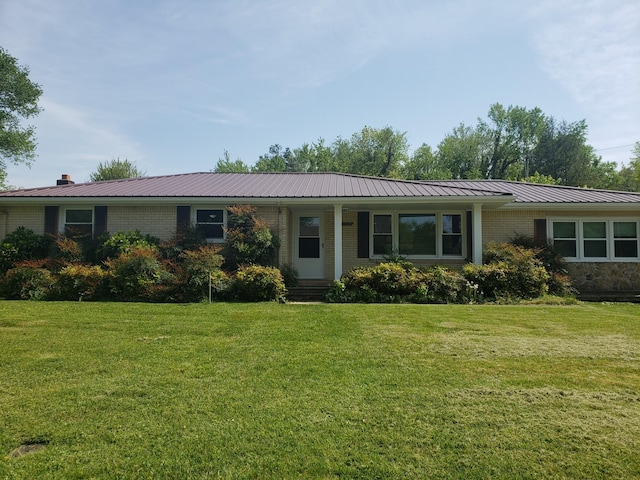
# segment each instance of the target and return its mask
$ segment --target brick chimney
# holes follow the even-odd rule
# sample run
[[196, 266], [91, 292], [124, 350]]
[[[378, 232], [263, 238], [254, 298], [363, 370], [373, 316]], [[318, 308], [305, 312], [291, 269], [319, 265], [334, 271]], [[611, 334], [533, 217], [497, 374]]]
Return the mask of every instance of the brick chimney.
[[68, 174], [62, 174], [61, 179], [57, 180], [56, 185], [63, 185], [74, 184], [75, 182], [71, 180], [71, 176]]

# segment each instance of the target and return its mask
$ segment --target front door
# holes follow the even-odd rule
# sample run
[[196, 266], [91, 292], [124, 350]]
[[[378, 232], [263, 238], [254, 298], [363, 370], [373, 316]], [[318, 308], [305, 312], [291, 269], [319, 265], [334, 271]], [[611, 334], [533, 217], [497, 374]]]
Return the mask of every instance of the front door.
[[296, 238], [294, 246], [294, 252], [295, 266], [301, 279], [319, 279], [324, 278], [324, 249], [323, 226], [322, 217], [317, 214], [300, 214], [296, 216]]

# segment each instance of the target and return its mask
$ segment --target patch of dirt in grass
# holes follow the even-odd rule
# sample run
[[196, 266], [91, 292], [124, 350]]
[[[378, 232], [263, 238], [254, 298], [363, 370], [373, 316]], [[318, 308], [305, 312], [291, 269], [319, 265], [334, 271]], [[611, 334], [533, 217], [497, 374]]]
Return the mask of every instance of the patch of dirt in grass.
[[10, 452], [8, 456], [11, 458], [17, 458], [40, 451], [46, 447], [48, 443], [46, 440], [35, 440], [26, 442], [17, 448]]

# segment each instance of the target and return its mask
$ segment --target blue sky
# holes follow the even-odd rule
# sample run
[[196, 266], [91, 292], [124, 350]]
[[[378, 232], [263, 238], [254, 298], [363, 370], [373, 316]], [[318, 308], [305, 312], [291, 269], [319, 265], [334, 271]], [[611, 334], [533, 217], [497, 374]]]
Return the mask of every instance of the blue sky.
[[635, 0], [474, 1], [385, 0], [135, 0], [24, 0], [0, 2], [0, 45], [31, 69], [31, 78], [43, 87], [42, 112], [32, 123], [37, 129], [38, 157], [32, 168], [8, 165], [8, 184], [21, 187], [48, 186], [66, 172], [76, 181], [87, 181], [100, 162], [126, 157], [150, 176], [211, 170], [225, 151], [251, 165], [274, 144], [295, 148], [322, 138], [328, 143], [369, 126], [407, 132], [412, 150], [426, 142], [434, 148], [459, 123], [474, 124], [495, 103], [541, 108], [544, 113], [570, 122], [585, 119], [589, 126], [589, 142], [606, 161], [627, 162], [634, 143], [640, 139], [640, 3]]

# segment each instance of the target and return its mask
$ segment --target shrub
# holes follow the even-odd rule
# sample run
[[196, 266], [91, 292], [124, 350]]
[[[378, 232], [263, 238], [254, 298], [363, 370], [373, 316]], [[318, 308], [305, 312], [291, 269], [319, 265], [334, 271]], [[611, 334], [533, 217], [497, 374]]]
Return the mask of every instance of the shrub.
[[563, 256], [558, 253], [551, 244], [542, 244], [536, 243], [532, 237], [521, 234], [516, 234], [510, 241], [511, 244], [536, 251], [536, 257], [540, 260], [542, 264], [549, 273], [555, 272], [564, 275], [568, 273], [567, 263]]
[[49, 270], [31, 262], [23, 262], [7, 271], [0, 281], [0, 296], [9, 299], [34, 300], [45, 300], [49, 298], [55, 285], [55, 278]]
[[286, 264], [282, 266], [281, 265], [280, 269], [286, 288], [293, 287], [297, 287], [299, 280], [299, 273], [294, 266], [289, 264]]
[[462, 273], [468, 281], [479, 286], [480, 294], [486, 299], [506, 299], [517, 298], [528, 299], [538, 297], [548, 293], [548, 286], [549, 274], [537, 257], [537, 250], [506, 243], [492, 243], [488, 245], [484, 255], [485, 264], [481, 265], [468, 264], [463, 267]]
[[458, 272], [442, 266], [434, 266], [424, 272], [423, 284], [416, 289], [413, 294], [417, 303], [467, 303], [474, 299], [471, 293], [469, 282]]
[[54, 255], [64, 263], [81, 263], [84, 259], [84, 253], [81, 244], [77, 241], [68, 237], [60, 237], [55, 240], [55, 250]]
[[177, 300], [188, 302], [198, 302], [207, 299], [209, 294], [209, 285], [211, 283], [215, 292], [219, 293], [226, 290], [227, 276], [219, 269], [225, 259], [219, 254], [220, 247], [213, 245], [203, 245], [193, 250], [185, 250], [179, 257], [180, 261], [176, 277], [176, 291], [175, 295]]
[[0, 273], [4, 273], [22, 260], [39, 259], [47, 257], [53, 240], [47, 236], [35, 234], [33, 230], [27, 229], [24, 227], [18, 227], [17, 229], [6, 236], [0, 248]]
[[73, 264], [64, 267], [58, 272], [57, 291], [57, 298], [65, 300], [102, 300], [108, 298], [108, 287], [109, 273], [97, 265]]
[[281, 273], [277, 268], [254, 265], [240, 267], [235, 274], [231, 288], [231, 295], [233, 299], [241, 301], [248, 301], [252, 302], [261, 301], [285, 301], [287, 290]]
[[247, 205], [229, 207], [226, 234], [226, 243], [223, 253], [226, 268], [234, 269], [241, 265], [255, 264], [260, 265], [273, 265], [278, 244], [277, 238], [271, 232], [265, 221], [257, 217], [255, 208]]
[[361, 302], [368, 303], [379, 302], [456, 303], [467, 302], [471, 299], [468, 282], [461, 274], [445, 267], [437, 266], [424, 270], [420, 270], [407, 261], [403, 260], [398, 262], [386, 262], [370, 267], [357, 267], [343, 276], [340, 281], [334, 282], [327, 296], [327, 300], [333, 302]]
[[149, 235], [142, 235], [138, 230], [126, 232], [119, 232], [105, 239], [96, 249], [96, 257], [97, 261], [103, 261], [111, 258], [115, 258], [121, 254], [130, 252], [134, 248], [138, 247], [145, 248], [156, 248], [159, 243], [158, 239]]
[[371, 292], [375, 292], [378, 298], [374, 301], [387, 301], [387, 297], [405, 296], [411, 294], [423, 279], [420, 271], [410, 264], [393, 263], [386, 262], [370, 267], [357, 267], [343, 276], [342, 279], [346, 290], [356, 292], [361, 291], [363, 298], [361, 301], [371, 301]]
[[152, 300], [163, 301], [167, 292], [167, 286], [172, 278], [171, 274], [166, 270], [160, 261], [157, 249], [152, 247], [139, 247], [133, 246], [131, 250], [105, 262], [110, 274], [110, 290], [114, 295], [116, 299], [127, 301], [144, 300]]

